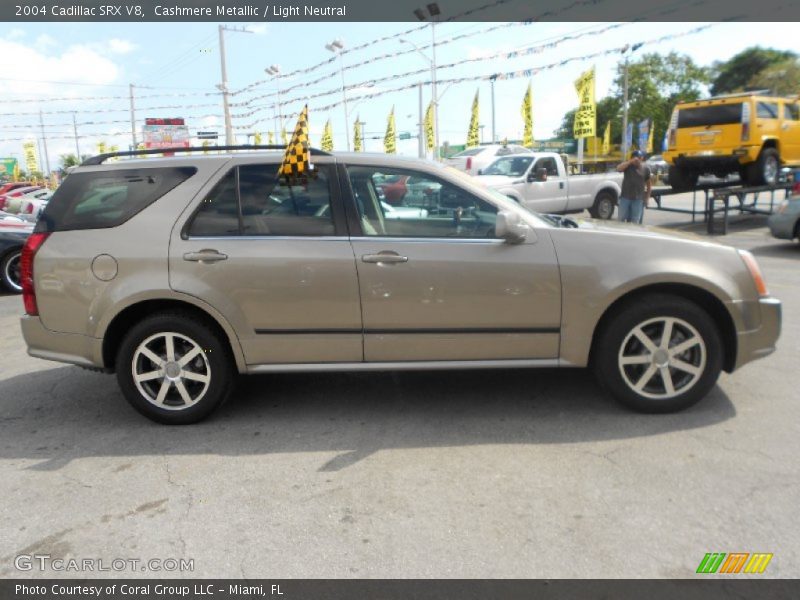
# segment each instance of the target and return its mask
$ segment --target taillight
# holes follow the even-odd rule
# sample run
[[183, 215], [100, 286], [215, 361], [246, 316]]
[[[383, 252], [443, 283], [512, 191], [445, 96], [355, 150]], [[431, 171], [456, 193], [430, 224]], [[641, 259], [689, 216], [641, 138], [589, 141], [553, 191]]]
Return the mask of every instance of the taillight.
[[467, 157], [466, 162], [466, 170], [469, 171], [472, 169], [472, 157]]
[[741, 141], [748, 141], [750, 138], [750, 105], [747, 103], [742, 103], [742, 124]]
[[33, 266], [35, 255], [49, 236], [49, 233], [32, 233], [28, 238], [22, 250], [20, 263], [21, 279], [25, 312], [31, 316], [39, 316], [33, 279]]
[[792, 189], [792, 193], [793, 195], [800, 194], [800, 181], [796, 181], [793, 185]]
[[7, 198], [4, 197], [0, 198], [0, 210], [4, 210], [6, 205], [7, 200], [5, 199]]
[[30, 203], [28, 203], [25, 208], [25, 213], [28, 214], [32, 214], [33, 212], [33, 205]]
[[679, 113], [679, 109], [674, 109], [670, 119], [669, 130], [669, 139], [668, 144], [669, 148], [674, 148], [676, 145], [676, 136], [678, 124]]

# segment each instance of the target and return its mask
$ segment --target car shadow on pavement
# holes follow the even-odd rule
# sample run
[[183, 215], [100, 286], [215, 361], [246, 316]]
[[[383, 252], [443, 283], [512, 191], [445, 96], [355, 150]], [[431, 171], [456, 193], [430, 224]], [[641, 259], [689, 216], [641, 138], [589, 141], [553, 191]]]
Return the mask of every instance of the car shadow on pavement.
[[782, 243], [777, 243], [749, 248], [751, 252], [758, 257], [764, 257], [783, 258], [797, 261], [800, 256], [800, 244], [794, 241], [788, 242]]
[[487, 444], [564, 444], [633, 438], [711, 426], [736, 416], [735, 409], [725, 392], [717, 385], [703, 401], [687, 411], [669, 415], [641, 415], [625, 410], [603, 395], [588, 370], [485, 370], [426, 372], [282, 374], [242, 377], [228, 403], [206, 421], [192, 426], [170, 427], [152, 423], [131, 409], [118, 390], [115, 377], [68, 367], [60, 367], [0, 380], [0, 458], [38, 460], [31, 469], [55, 470], [80, 457], [215, 454], [235, 456], [295, 452], [338, 452], [320, 470], [335, 471], [348, 467], [382, 449], [463, 446]]

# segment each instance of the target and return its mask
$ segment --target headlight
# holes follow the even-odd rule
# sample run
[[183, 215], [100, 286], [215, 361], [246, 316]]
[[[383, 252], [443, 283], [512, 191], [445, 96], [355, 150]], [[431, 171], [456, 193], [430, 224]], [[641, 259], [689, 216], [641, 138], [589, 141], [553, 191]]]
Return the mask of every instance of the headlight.
[[748, 251], [739, 249], [738, 252], [746, 266], [752, 278], [757, 291], [760, 296], [764, 297], [769, 295], [765, 281], [758, 264], [753, 254]]

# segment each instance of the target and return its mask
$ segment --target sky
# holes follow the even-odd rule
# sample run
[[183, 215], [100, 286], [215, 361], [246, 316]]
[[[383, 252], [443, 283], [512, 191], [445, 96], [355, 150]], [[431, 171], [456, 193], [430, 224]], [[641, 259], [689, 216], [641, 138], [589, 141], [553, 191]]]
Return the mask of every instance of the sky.
[[[146, 117], [184, 117], [191, 131], [224, 131], [222, 100], [217, 87], [221, 80], [217, 23], [0, 23], [0, 55], [4, 58], [0, 81], [0, 157], [22, 157], [22, 140], [42, 138], [38, 111], [42, 113], [50, 167], [57, 168], [60, 155], [77, 151], [71, 122], [76, 118], [81, 154], [96, 153], [98, 141], [125, 149], [131, 144], [129, 84], [134, 84], [137, 130]], [[231, 25], [251, 33], [225, 32], [228, 80], [237, 143], [247, 143], [249, 133], [262, 132], [262, 144], [276, 127], [273, 105], [280, 85], [283, 114], [294, 114], [308, 101], [312, 144], [318, 146], [326, 119], [331, 119], [335, 150], [344, 150], [356, 116], [363, 122], [366, 138], [366, 150], [381, 151], [388, 113], [394, 107], [398, 132], [418, 133], [419, 93], [417, 86], [402, 91], [395, 88], [430, 81], [431, 27], [417, 23], [256, 23]], [[496, 139], [520, 139], [523, 125], [520, 109], [529, 82], [533, 92], [534, 138], [551, 138], [565, 112], [578, 104], [573, 82], [583, 71], [595, 66], [597, 99], [611, 92], [615, 71], [622, 58], [618, 49], [628, 44], [647, 42], [630, 57], [650, 52], [687, 54], [702, 66], [726, 59], [753, 44], [798, 51], [796, 23], [714, 23], [704, 31], [655, 43], [659, 37], [684, 34], [704, 23], [438, 23], [435, 32], [438, 81], [539, 68], [578, 58], [534, 74], [495, 82], [494, 107]], [[483, 141], [491, 141], [492, 108], [489, 80], [438, 85], [440, 142], [465, 143], [473, 98], [478, 91]], [[333, 58], [324, 45], [339, 38], [347, 52], [341, 56], [350, 118], [346, 129], [339, 60], [307, 73], [295, 73]], [[399, 140], [398, 153], [417, 155], [417, 140]], [[278, 64], [283, 76], [277, 80], [264, 74], [265, 67]], [[409, 34], [372, 44], [361, 50], [348, 49], [413, 29]], [[423, 86], [423, 108], [431, 99], [430, 85]], [[287, 130], [294, 128], [295, 117], [286, 117]], [[406, 51], [402, 55], [380, 60], [381, 55]], [[384, 92], [371, 99], [357, 100], [358, 96]], [[584, 59], [586, 55], [606, 51], [610, 54]]]

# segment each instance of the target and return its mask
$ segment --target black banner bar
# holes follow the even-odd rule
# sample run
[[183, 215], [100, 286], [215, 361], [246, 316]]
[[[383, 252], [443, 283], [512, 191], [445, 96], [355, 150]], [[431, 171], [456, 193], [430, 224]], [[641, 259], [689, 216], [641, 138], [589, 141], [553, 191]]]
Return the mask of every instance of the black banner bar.
[[651, 22], [748, 21], [800, 21], [800, 2], [792, 0], [704, 0], [669, 2], [631, 2], [627, 0], [464, 0], [438, 0], [439, 14], [432, 16], [423, 10], [428, 4], [428, 0], [394, 0], [390, 2], [377, 2], [373, 0], [290, 0], [286, 2], [265, 0], [3, 0], [0, 4], [0, 20], [12, 22], [239, 22], [267, 22], [272, 23], [305, 21], [334, 22], [417, 22], [416, 13], [428, 20], [472, 22], [501, 21], [647, 21]]
[[90, 598], [101, 600], [171, 600], [177, 598], [220, 600], [250, 600], [256, 598], [268, 598], [272, 600], [606, 600], [727, 600], [731, 598], [767, 600], [794, 600], [800, 597], [800, 580], [758, 579], [751, 575], [740, 578], [718, 578], [682, 580], [355, 580], [146, 580], [82, 580], [76, 579], [0, 580], [0, 597], [4, 600], [84, 600]]

